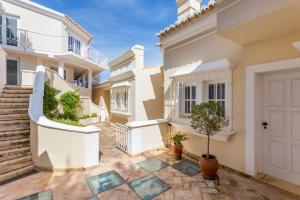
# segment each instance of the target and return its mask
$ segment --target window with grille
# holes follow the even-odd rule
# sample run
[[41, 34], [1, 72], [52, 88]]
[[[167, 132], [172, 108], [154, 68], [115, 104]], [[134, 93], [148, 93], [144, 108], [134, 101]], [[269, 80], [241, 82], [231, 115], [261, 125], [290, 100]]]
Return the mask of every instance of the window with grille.
[[184, 83], [180, 83], [179, 86], [179, 95], [178, 93], [179, 101], [179, 116], [185, 118], [189, 118], [191, 113], [192, 107], [192, 106], [196, 105], [197, 100], [196, 99], [196, 92], [197, 94], [196, 86], [191, 84]]
[[128, 113], [128, 88], [116, 88], [112, 89], [112, 111], [126, 113]]
[[68, 51], [74, 52], [75, 53], [79, 55], [81, 54], [81, 50], [82, 42], [74, 37], [70, 35], [68, 37]]
[[222, 109], [222, 113], [221, 111], [220, 115], [225, 116], [225, 107], [226, 103], [225, 92], [225, 83], [209, 83], [208, 86], [208, 102], [217, 102], [220, 106]]

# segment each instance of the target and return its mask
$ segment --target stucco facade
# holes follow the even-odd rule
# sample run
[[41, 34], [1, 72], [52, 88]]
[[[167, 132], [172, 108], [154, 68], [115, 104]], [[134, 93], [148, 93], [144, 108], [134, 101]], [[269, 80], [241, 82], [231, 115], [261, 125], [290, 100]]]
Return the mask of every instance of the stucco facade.
[[[192, 130], [189, 124], [183, 124], [177, 121], [175, 116], [178, 111], [176, 108], [176, 89], [174, 85], [176, 81], [172, 76], [177, 70], [186, 66], [198, 64], [200, 69], [202, 64], [211, 63], [218, 60], [227, 59], [232, 63], [232, 79], [230, 83], [232, 92], [231, 98], [232, 110], [232, 129], [233, 133], [226, 142], [218, 140], [217, 138], [212, 140], [211, 151], [218, 159], [220, 163], [233, 169], [253, 175], [259, 172], [267, 173], [262, 169], [261, 164], [258, 158], [262, 152], [256, 150], [257, 157], [253, 165], [254, 171], [250, 172], [247, 160], [249, 153], [247, 149], [246, 124], [245, 116], [247, 116], [246, 109], [246, 69], [254, 65], [284, 60], [292, 59], [300, 57], [300, 53], [292, 44], [300, 40], [299, 26], [290, 21], [292, 18], [283, 18], [284, 15], [292, 16], [298, 15], [296, 11], [300, 5], [297, 1], [275, 1], [271, 3], [267, 1], [228, 1], [217, 4], [215, 8], [199, 18], [172, 31], [160, 34], [161, 47], [164, 57], [164, 72], [165, 76], [164, 83], [164, 117], [173, 123], [173, 128], [187, 133], [190, 140], [184, 144], [185, 151], [191, 154], [198, 156], [206, 152], [206, 139]], [[261, 127], [261, 121], [257, 121], [255, 125]], [[258, 136], [256, 142], [262, 145]], [[261, 5], [260, 9], [256, 9], [255, 5]], [[281, 23], [283, 27], [278, 26], [277, 21]], [[251, 33], [247, 32], [251, 29]]]
[[6, 73], [1, 73], [1, 79], [5, 80], [3, 84], [18, 85], [33, 85], [32, 77], [37, 65], [43, 65], [56, 71], [65, 79], [71, 83], [78, 86], [79, 91], [85, 96], [91, 96], [92, 81], [93, 76], [101, 72], [104, 68], [100, 63], [100, 56], [96, 57], [97, 52], [93, 50], [89, 44], [92, 39], [91, 35], [69, 17], [63, 14], [27, 0], [18, 1], [0, 0], [1, 9], [2, 31], [1, 35], [2, 40], [0, 46], [7, 54], [6, 58], [7, 64], [0, 66], [6, 68]]
[[[125, 124], [134, 121], [143, 121], [159, 119], [163, 118], [163, 73], [160, 67], [144, 67], [144, 47], [137, 45], [126, 52], [117, 58], [116, 58], [109, 63], [111, 70], [111, 74], [109, 80], [94, 86], [93, 89], [93, 100], [96, 104], [104, 107], [110, 114], [110, 122]], [[108, 101], [111, 102], [109, 106], [107, 105]], [[107, 93], [109, 89], [110, 93]]]

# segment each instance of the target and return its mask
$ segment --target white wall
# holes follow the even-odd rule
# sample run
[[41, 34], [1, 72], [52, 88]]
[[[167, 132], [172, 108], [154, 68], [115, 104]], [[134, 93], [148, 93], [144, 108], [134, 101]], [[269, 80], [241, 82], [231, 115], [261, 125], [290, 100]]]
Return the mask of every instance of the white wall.
[[88, 42], [86, 38], [82, 37], [78, 34], [75, 34], [75, 32], [79, 32], [79, 29], [75, 30], [70, 27], [70, 26], [59, 19], [59, 17], [51, 17], [26, 8], [9, 3], [1, 0], [0, 3], [0, 11], [6, 15], [11, 16], [15, 16], [19, 19], [18, 24], [18, 28], [24, 30], [29, 31], [28, 35], [26, 38], [26, 46], [27, 46], [36, 51], [40, 51], [52, 53], [61, 53], [67, 51], [68, 31], [77, 37], [85, 43]]
[[1, 47], [0, 50], [0, 92], [6, 83], [6, 53]]

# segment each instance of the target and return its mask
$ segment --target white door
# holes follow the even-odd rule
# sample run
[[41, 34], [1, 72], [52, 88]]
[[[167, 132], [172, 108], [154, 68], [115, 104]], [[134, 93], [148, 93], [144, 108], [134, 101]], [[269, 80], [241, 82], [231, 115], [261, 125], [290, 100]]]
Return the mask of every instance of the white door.
[[300, 72], [295, 72], [291, 73], [284, 73], [272, 74], [264, 76], [263, 85], [263, 120], [265, 123], [263, 126], [263, 167], [264, 173], [287, 181], [295, 184], [300, 185]]

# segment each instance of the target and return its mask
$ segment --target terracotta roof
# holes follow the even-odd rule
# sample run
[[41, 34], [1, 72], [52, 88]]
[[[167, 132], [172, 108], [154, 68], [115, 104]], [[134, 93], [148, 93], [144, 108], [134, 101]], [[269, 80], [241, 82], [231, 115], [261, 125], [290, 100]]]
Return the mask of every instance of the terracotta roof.
[[208, 13], [216, 7], [216, 5], [217, 5], [215, 0], [210, 0], [207, 6], [202, 6], [200, 10], [196, 12], [192, 15], [182, 20], [176, 22], [175, 24], [171, 24], [171, 25], [165, 28], [155, 35], [158, 37], [163, 37], [167, 35], [168, 33], [173, 32], [173, 31], [183, 27], [187, 24], [188, 24], [197, 19], [200, 18]]

